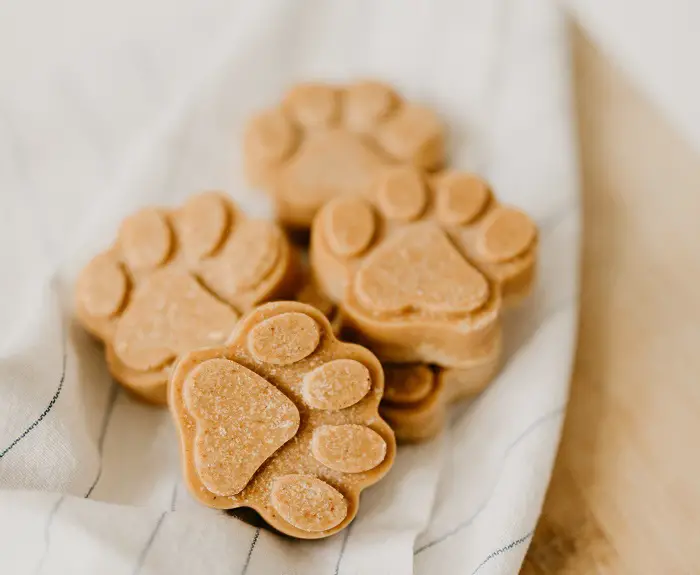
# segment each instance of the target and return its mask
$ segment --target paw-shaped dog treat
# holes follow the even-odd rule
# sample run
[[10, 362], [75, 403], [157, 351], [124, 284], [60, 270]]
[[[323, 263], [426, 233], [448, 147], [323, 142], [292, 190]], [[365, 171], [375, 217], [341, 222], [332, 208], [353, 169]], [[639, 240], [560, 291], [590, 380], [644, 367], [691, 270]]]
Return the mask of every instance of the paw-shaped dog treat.
[[399, 363], [427, 363], [445, 367], [468, 367], [485, 346], [490, 346], [498, 330], [502, 301], [512, 302], [528, 294], [534, 279], [537, 239], [537, 230], [531, 219], [520, 211], [499, 205], [487, 184], [473, 175], [453, 172], [428, 175], [406, 166], [388, 169], [378, 178], [373, 193], [365, 198], [338, 198], [325, 205], [314, 220], [311, 236], [311, 263], [315, 277], [326, 294], [341, 305], [343, 320], [382, 360]]
[[258, 307], [240, 320], [226, 346], [194, 351], [182, 357], [174, 371], [169, 390], [169, 403], [179, 433], [185, 478], [194, 497], [207, 506], [222, 509], [249, 507], [257, 511], [271, 526], [288, 535], [309, 539], [325, 537], [347, 526], [357, 513], [360, 491], [379, 480], [391, 467], [395, 453], [395, 439], [390, 427], [377, 413], [384, 385], [382, 368], [375, 356], [364, 347], [337, 341], [326, 317], [316, 308], [297, 302], [275, 302]]
[[292, 89], [279, 107], [262, 113], [252, 119], [246, 131], [244, 146], [245, 166], [250, 182], [267, 190], [274, 199], [280, 220], [292, 228], [308, 228], [316, 211], [328, 200], [341, 196], [348, 197], [361, 196], [369, 191], [378, 174], [389, 165], [407, 164], [430, 170], [438, 169], [444, 161], [444, 128], [434, 113], [426, 108], [405, 102], [388, 86], [375, 82], [365, 82], [338, 88], [324, 84], [303, 84]]
[[422, 364], [385, 364], [385, 391], [380, 407], [380, 413], [394, 430], [397, 440], [401, 442], [417, 442], [431, 438], [439, 433], [444, 427], [448, 405], [455, 401], [474, 398], [491, 382], [500, 367], [501, 339], [499, 335], [488, 348], [483, 350], [483, 356], [473, 359], [472, 365], [459, 368], [442, 368], [432, 367]]
[[128, 217], [120, 227], [117, 240], [111, 248], [95, 257], [82, 271], [76, 284], [76, 312], [81, 322], [92, 334], [105, 343], [107, 360], [113, 377], [144, 398], [157, 403], [166, 402], [166, 388], [171, 365], [178, 355], [191, 349], [223, 343], [230, 334], [241, 313], [262, 301], [289, 296], [295, 288], [298, 258], [280, 227], [268, 222], [247, 219], [226, 196], [214, 191], [192, 196], [183, 206], [173, 210], [145, 208]]

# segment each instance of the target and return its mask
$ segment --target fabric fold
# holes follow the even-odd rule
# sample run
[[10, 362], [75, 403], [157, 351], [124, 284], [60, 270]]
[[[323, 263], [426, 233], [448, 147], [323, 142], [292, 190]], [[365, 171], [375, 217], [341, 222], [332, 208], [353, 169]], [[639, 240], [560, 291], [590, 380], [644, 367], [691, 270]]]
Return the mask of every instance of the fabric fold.
[[[0, 226], [0, 263], [14, 281], [3, 284], [1, 314], [8, 327], [0, 352], [0, 573], [105, 573], [386, 574], [475, 572], [517, 573], [539, 514], [557, 447], [565, 409], [576, 328], [579, 213], [566, 25], [554, 0], [422, 0], [408, 7], [402, 1], [328, 3], [309, 0], [254, 3], [208, 0], [194, 14], [184, 2], [162, 3], [162, 12], [124, 0], [112, 18], [97, 17], [83, 0], [64, 2], [62, 27], [43, 31], [48, 50], [7, 43], [12, 28], [47, 2], [33, 0], [0, 25], [0, 47], [13, 50], [23, 66], [6, 66], [0, 93], [0, 117], [12, 117], [13, 130], [0, 131], [0, 155], [12, 169], [0, 170], [0, 213], [16, 214], [18, 225]], [[74, 276], [87, 259], [110, 242], [122, 217], [145, 204], [174, 205], [199, 189], [224, 189], [252, 214], [270, 215], [270, 202], [243, 182], [240, 136], [249, 115], [276, 102], [292, 82], [310, 79], [350, 80], [375, 76], [393, 83], [408, 97], [434, 107], [449, 124], [451, 166], [479, 171], [491, 181], [500, 199], [531, 212], [540, 227], [541, 264], [538, 288], [526, 304], [506, 317], [507, 362], [499, 379], [471, 406], [454, 406], [450, 428], [434, 442], [402, 449], [389, 476], [364, 494], [360, 514], [349, 529], [324, 541], [296, 542], [193, 503], [182, 483], [175, 437], [168, 412], [139, 403], [109, 379], [100, 348], [71, 319]], [[34, 59], [54, 76], [36, 79], [51, 99], [38, 99], [24, 75]], [[41, 104], [44, 129], [25, 116]], [[69, 38], [71, 31], [90, 40], [83, 50]], [[109, 87], [102, 72], [94, 73], [96, 62], [110, 68]]]

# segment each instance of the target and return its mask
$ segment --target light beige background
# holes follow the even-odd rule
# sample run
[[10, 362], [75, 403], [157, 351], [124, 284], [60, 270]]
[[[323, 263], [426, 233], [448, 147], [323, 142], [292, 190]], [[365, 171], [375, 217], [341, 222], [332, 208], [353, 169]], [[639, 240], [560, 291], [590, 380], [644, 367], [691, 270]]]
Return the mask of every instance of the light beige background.
[[574, 61], [583, 181], [584, 241], [580, 339], [564, 436], [544, 510], [523, 570], [524, 574], [700, 574], [700, 452], [697, 445], [700, 434], [700, 158], [634, 86], [591, 43], [579, 29], [574, 31]]

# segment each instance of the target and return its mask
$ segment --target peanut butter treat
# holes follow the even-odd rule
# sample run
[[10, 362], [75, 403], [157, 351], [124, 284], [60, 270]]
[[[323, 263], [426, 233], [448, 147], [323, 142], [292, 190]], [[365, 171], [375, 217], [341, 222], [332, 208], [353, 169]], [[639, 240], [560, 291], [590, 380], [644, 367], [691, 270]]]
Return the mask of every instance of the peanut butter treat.
[[384, 361], [400, 363], [424, 363], [453, 368], [468, 367], [490, 347], [499, 332], [499, 318], [503, 302], [514, 303], [530, 292], [534, 280], [537, 243], [537, 230], [532, 220], [521, 211], [500, 205], [485, 182], [472, 174], [446, 171], [432, 176], [411, 167], [402, 166], [385, 170], [376, 181], [373, 192], [366, 197], [343, 197], [332, 200], [319, 211], [312, 226], [310, 254], [312, 269], [321, 289], [341, 307], [344, 323]]
[[459, 368], [442, 368], [432, 367], [422, 364], [384, 364], [386, 381], [384, 395], [380, 407], [380, 412], [393, 429], [399, 442], [417, 442], [432, 438], [442, 430], [445, 424], [448, 405], [455, 401], [473, 399], [487, 387], [499, 369], [501, 350], [501, 339], [499, 336], [485, 355], [479, 358], [475, 358], [471, 366]]
[[358, 197], [369, 192], [378, 174], [390, 165], [410, 165], [429, 170], [439, 169], [444, 161], [444, 130], [442, 124], [433, 112], [424, 107], [406, 102], [389, 86], [376, 82], [363, 82], [346, 86], [333, 86], [319, 83], [298, 85], [289, 91], [281, 105], [258, 115], [252, 119], [247, 128], [244, 141], [245, 168], [251, 184], [266, 189], [275, 201], [280, 221], [292, 228], [308, 228], [316, 211], [327, 201], [337, 197]]
[[290, 296], [296, 288], [298, 265], [296, 252], [292, 249], [282, 229], [274, 223], [248, 219], [223, 193], [207, 192], [192, 196], [178, 209], [145, 208], [126, 218], [119, 229], [116, 242], [106, 251], [97, 255], [80, 273], [76, 287], [76, 314], [85, 328], [104, 343], [109, 367], [115, 379], [146, 400], [165, 404], [167, 383], [172, 364], [178, 355], [195, 348], [222, 344], [229, 336], [241, 313], [262, 301]]
[[319, 287], [309, 267], [307, 258], [302, 257], [302, 261], [300, 275], [300, 287], [293, 300], [310, 305], [316, 308], [330, 319], [335, 315], [336, 309], [336, 305]]
[[338, 307], [319, 287], [308, 265], [308, 261], [302, 257], [302, 269], [301, 274], [300, 287], [293, 299], [296, 301], [310, 305], [316, 308], [324, 314], [330, 321], [334, 334], [340, 335], [342, 327], [342, 316]]
[[340, 342], [333, 334], [329, 321], [318, 309], [298, 302], [272, 302], [255, 309], [240, 320], [226, 346], [193, 351], [183, 356], [174, 370], [169, 389], [169, 403], [179, 435], [185, 479], [193, 496], [205, 505], [220, 509], [251, 507], [273, 527], [286, 534], [303, 539], [323, 538], [345, 528], [357, 514], [360, 491], [383, 477], [392, 465], [396, 449], [393, 431], [377, 412], [384, 388], [383, 370], [376, 357], [362, 346]]

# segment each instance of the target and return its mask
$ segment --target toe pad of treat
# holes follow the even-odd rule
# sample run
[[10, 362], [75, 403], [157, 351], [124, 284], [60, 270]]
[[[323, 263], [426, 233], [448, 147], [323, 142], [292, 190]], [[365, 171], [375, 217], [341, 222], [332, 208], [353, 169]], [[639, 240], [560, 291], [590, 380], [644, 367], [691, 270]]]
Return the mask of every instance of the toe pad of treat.
[[311, 445], [312, 453], [317, 460], [333, 470], [348, 473], [358, 473], [372, 469], [384, 460], [387, 448], [386, 444], [381, 436], [366, 426], [352, 425], [345, 425], [333, 426], [327, 425], [316, 428], [314, 432]]
[[387, 219], [405, 222], [413, 221], [421, 216], [426, 206], [427, 198], [425, 184], [419, 172], [412, 168], [404, 167], [391, 170], [383, 177], [379, 185], [377, 196], [378, 207]]
[[179, 230], [183, 246], [188, 256], [195, 260], [201, 260], [211, 255], [220, 247], [231, 224], [232, 215], [228, 209], [224, 200], [219, 193], [209, 192], [190, 197], [181, 208], [179, 220]]
[[288, 365], [300, 361], [313, 353], [320, 341], [320, 333], [318, 325], [310, 316], [300, 313], [291, 312], [278, 315], [264, 321], [256, 326], [250, 333], [248, 340], [250, 352], [258, 361], [270, 363], [277, 365]]
[[121, 309], [128, 291], [128, 280], [119, 263], [108, 254], [101, 254], [95, 258], [83, 269], [78, 280], [76, 290], [78, 298], [89, 314], [98, 318], [107, 318], [115, 314]]
[[448, 173], [437, 179], [435, 190], [436, 216], [441, 222], [447, 225], [462, 225], [469, 224], [482, 213], [490, 198], [490, 192], [486, 182], [470, 174], [456, 173]]
[[336, 527], [346, 518], [348, 511], [347, 501], [343, 495], [329, 484], [314, 476], [293, 474], [282, 476], [276, 479], [271, 489], [270, 500], [272, 505], [285, 521], [299, 529], [310, 532], [322, 532]]
[[125, 259], [128, 266], [135, 270], [150, 269], [155, 268], [164, 263], [170, 252], [172, 244], [172, 235], [169, 226], [162, 213], [156, 209], [146, 208], [125, 219], [119, 231], [119, 243]]
[[339, 410], [353, 405], [362, 399], [368, 392], [371, 386], [371, 376], [367, 367], [355, 360], [349, 359], [338, 359], [322, 365], [307, 374], [303, 381], [302, 394], [306, 404], [316, 409], [333, 410]]
[[489, 214], [479, 245], [479, 250], [486, 260], [492, 262], [503, 262], [515, 258], [529, 249], [536, 239], [536, 228], [531, 219], [524, 213], [514, 209], [506, 208], [500, 208]]
[[324, 220], [329, 248], [337, 255], [343, 257], [357, 256], [371, 243], [375, 230], [374, 214], [370, 205], [363, 200], [343, 198], [329, 202], [324, 211]]

